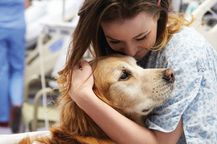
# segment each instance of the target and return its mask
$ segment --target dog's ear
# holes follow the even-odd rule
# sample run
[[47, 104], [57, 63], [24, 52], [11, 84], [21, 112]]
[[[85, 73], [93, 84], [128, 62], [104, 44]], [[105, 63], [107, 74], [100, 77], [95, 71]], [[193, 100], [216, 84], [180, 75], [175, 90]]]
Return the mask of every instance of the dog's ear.
[[[96, 95], [96, 96], [109, 105], [112, 106], [112, 104], [111, 99], [110, 101], [108, 94], [106, 97], [105, 93], [107, 94], [109, 93], [103, 92], [103, 90], [97, 87], [96, 83], [94, 83], [93, 90]], [[103, 59], [107, 58], [107, 56], [101, 56], [103, 57], [99, 57], [91, 61], [89, 61], [90, 66], [91, 65], [93, 71], [93, 75], [95, 73], [94, 70], [95, 72], [98, 62], [99, 61]], [[96, 77], [97, 76], [94, 76], [94, 80]]]
[[94, 92], [97, 97], [109, 105], [112, 106], [112, 104], [111, 100], [107, 99], [109, 98], [107, 97], [97, 88], [95, 84], [94, 83], [93, 90]]
[[100, 91], [94, 84], [93, 90], [97, 97], [107, 104], [115, 109], [120, 113], [124, 115], [127, 115], [120, 109], [122, 108], [120, 108], [111, 101], [113, 100], [110, 100], [108, 96], [106, 96], [101, 92]]
[[[97, 87], [96, 83], [94, 83], [93, 90], [96, 95], [96, 96], [109, 105], [112, 106], [112, 103], [110, 99], [109, 100], [109, 96], [106, 96], [103, 94], [107, 92], [103, 92], [103, 90]], [[89, 62], [90, 66], [91, 65], [93, 71], [93, 75], [94, 73], [96, 74], [95, 72], [98, 62], [99, 61], [107, 57], [108, 56], [101, 56], [103, 57], [99, 57]], [[95, 74], [94, 76], [94, 80], [96, 78]]]

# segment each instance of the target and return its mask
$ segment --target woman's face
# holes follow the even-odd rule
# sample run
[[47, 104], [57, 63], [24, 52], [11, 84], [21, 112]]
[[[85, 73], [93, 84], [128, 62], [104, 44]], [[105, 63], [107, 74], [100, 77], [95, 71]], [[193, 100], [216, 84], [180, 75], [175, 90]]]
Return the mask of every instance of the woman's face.
[[144, 12], [140, 13], [134, 17], [129, 19], [123, 19], [117, 20], [110, 22], [103, 22], [101, 25], [105, 35], [107, 41], [109, 45], [113, 50], [123, 53], [127, 55], [132, 56], [137, 59], [140, 59], [144, 57], [154, 45], [156, 41], [157, 29], [157, 22], [158, 18]]

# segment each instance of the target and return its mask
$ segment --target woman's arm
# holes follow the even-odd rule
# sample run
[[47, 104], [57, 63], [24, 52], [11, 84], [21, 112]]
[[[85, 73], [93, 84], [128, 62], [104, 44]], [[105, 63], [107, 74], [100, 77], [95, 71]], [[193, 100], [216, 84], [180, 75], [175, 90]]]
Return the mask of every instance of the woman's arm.
[[93, 78], [91, 77], [87, 80], [88, 76], [92, 73], [91, 67], [89, 66], [87, 62], [82, 62], [79, 70], [79, 67], [75, 67], [73, 72], [73, 76], [72, 78], [73, 82], [71, 91], [72, 93], [72, 99], [96, 122], [98, 126], [102, 128], [106, 134], [119, 144], [124, 144], [128, 143], [133, 144], [161, 144], [159, 143], [166, 144], [164, 143], [171, 144], [175, 144], [178, 140], [182, 133], [182, 124], [180, 121], [177, 128], [173, 132], [167, 133], [160, 132], [158, 131], [150, 130], [139, 125], [117, 112], [117, 111], [96, 97], [96, 96], [92, 90]]
[[110, 137], [115, 141], [120, 144], [127, 144], [125, 143], [134, 144], [165, 144], [165, 143], [169, 144], [173, 144], [177, 143], [178, 140], [182, 133], [182, 126], [181, 121], [179, 124], [175, 131], [174, 131], [170, 133], [165, 133], [157, 131], [152, 131], [146, 128], [142, 127], [129, 119], [125, 117], [99, 99], [93, 94], [93, 93], [86, 97], [91, 97], [93, 98], [84, 99], [79, 102], [80, 106]]

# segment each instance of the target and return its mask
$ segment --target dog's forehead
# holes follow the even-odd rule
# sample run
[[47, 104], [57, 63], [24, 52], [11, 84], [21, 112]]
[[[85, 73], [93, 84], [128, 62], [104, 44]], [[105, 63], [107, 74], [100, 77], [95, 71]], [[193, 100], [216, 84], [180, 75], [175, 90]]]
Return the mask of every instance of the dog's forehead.
[[136, 65], [136, 60], [134, 58], [127, 56], [110, 56], [108, 57], [104, 57], [98, 60], [97, 65], [95, 68], [94, 73], [95, 76], [100, 75], [104, 78], [102, 79], [108, 78], [108, 76], [112, 74], [114, 79], [118, 79], [117, 78], [124, 69], [130, 70], [135, 69]]
[[128, 56], [126, 56], [122, 59], [125, 59], [129, 64], [133, 64], [134, 66], [136, 63], [136, 59], [132, 57]]
[[99, 59], [96, 66], [94, 70], [95, 82], [96, 83], [101, 83], [102, 86], [102, 81], [107, 84], [110, 83], [116, 82], [119, 78], [120, 76], [123, 72], [123, 70], [127, 70], [131, 71], [132, 70], [136, 70], [138, 66], [136, 65], [136, 61], [134, 58], [127, 56], [108, 56], [110, 57], [105, 57], [101, 59]]
[[134, 65], [136, 64], [136, 60], [132, 57], [128, 56], [116, 56], [114, 57], [110, 57], [106, 58], [103, 60], [102, 61], [103, 65], [107, 65], [115, 67], [115, 66], [126, 65]]

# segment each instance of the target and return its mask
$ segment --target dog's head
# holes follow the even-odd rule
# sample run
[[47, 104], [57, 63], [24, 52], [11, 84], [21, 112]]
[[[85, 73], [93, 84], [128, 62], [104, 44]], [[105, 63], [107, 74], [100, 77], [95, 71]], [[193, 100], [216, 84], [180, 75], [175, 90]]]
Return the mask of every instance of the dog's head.
[[174, 79], [173, 72], [169, 69], [144, 69], [137, 65], [135, 59], [131, 57], [127, 56], [114, 56], [110, 57], [106, 57], [101, 59], [95, 64], [94, 69], [95, 87], [95, 91], [98, 97], [99, 97], [104, 101], [124, 114], [137, 121], [139, 121], [141, 116], [145, 116], [151, 112], [155, 108], [163, 103], [169, 96], [172, 91]]

